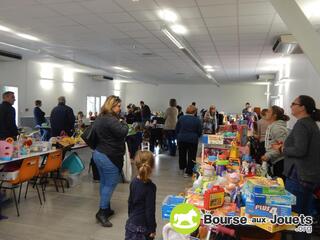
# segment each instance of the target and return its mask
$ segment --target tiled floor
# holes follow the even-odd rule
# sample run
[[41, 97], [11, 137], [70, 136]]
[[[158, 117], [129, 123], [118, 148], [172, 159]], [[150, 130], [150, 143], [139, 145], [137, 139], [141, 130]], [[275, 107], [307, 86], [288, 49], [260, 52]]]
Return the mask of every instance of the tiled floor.
[[[9, 216], [9, 220], [0, 221], [0, 240], [60, 240], [64, 239], [69, 240], [115, 240], [124, 239], [124, 228], [127, 217], [127, 204], [129, 184], [119, 184], [112, 198], [112, 207], [116, 212], [111, 221], [115, 227], [109, 228], [104, 228], [97, 224], [96, 225], [95, 214], [98, 208], [99, 196], [99, 183], [94, 183], [91, 176], [85, 171], [81, 180], [81, 184], [73, 188], [67, 189], [65, 193], [57, 193], [53, 187], [47, 188], [47, 202], [41, 207], [34, 190], [29, 191], [27, 200], [22, 199], [20, 205], [21, 216], [17, 217], [13, 203], [6, 205], [3, 210], [3, 214]], [[191, 184], [190, 179], [186, 179], [178, 175], [178, 159], [161, 155], [156, 158], [156, 167], [153, 178], [154, 181], [157, 185], [157, 220], [158, 224], [157, 239], [161, 239], [161, 231], [164, 224], [161, 218], [161, 204], [166, 195], [171, 194], [176, 194], [183, 190], [186, 186]], [[90, 154], [90, 150], [81, 150], [79, 152], [82, 159], [86, 161], [86, 166], [88, 166]]]

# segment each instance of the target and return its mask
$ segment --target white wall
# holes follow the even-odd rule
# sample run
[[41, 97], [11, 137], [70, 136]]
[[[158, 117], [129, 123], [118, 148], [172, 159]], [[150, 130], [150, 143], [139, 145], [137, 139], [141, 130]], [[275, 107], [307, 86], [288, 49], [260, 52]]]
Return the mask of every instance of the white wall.
[[320, 76], [316, 71], [307, 57], [302, 54], [297, 55], [291, 55], [283, 73], [280, 72], [278, 79], [281, 79], [282, 76], [289, 78], [286, 82], [279, 87], [275, 87], [272, 95], [277, 95], [279, 94], [283, 96], [283, 106], [286, 112], [291, 118], [289, 123], [289, 127], [292, 127], [296, 120], [291, 115], [290, 105], [297, 96], [302, 95], [308, 95], [313, 97], [317, 103], [317, 107], [320, 108]]
[[[62, 70], [57, 68], [54, 69], [54, 79], [53, 88], [50, 90], [43, 89], [40, 85], [40, 71], [41, 67], [38, 63], [30, 61], [16, 61], [18, 62], [0, 63], [0, 89], [4, 86], [15, 86], [19, 88], [19, 117], [28, 117], [33, 115], [34, 100], [38, 99], [42, 100], [43, 110], [49, 115], [53, 107], [57, 105], [57, 98], [60, 96], [65, 96], [67, 101], [67, 105], [71, 106], [76, 114], [79, 110], [86, 111], [86, 96], [108, 96], [114, 93], [114, 87], [112, 82], [102, 81], [94, 81], [88, 75], [81, 73], [75, 73], [74, 78], [74, 89], [72, 92], [68, 92], [63, 89], [62, 82]], [[123, 85], [122, 87], [120, 95], [123, 99], [125, 96], [125, 88]], [[27, 112], [26, 109], [30, 109]]]
[[145, 84], [126, 84], [126, 104], [132, 103], [139, 104], [140, 100], [144, 100], [147, 105], [149, 105], [152, 111], [164, 111], [168, 106], [169, 98], [176, 98], [179, 105], [183, 106], [183, 110], [194, 101], [197, 103], [198, 109], [207, 108], [214, 103], [217, 107], [218, 111], [237, 113], [242, 111], [246, 102], [250, 102], [252, 106], [266, 107], [267, 101], [265, 94], [266, 90], [266, 86], [256, 85], [245, 85], [241, 84], [235, 85], [225, 85], [218, 87], [212, 84], [213, 85], [161, 85], [157, 86]]

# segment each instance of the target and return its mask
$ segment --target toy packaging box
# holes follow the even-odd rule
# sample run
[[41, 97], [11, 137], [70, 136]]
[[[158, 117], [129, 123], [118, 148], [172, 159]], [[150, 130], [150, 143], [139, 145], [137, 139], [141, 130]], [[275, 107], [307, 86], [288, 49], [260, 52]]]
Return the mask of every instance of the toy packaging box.
[[271, 218], [274, 216], [272, 215], [283, 216], [291, 216], [291, 205], [264, 205], [256, 204], [250, 199], [246, 199], [246, 208], [245, 213], [256, 216]]
[[[274, 233], [279, 231], [290, 230], [292, 231], [293, 230], [296, 228], [294, 225], [287, 225], [285, 224], [281, 225], [273, 224], [269, 222], [265, 223], [252, 223], [255, 225], [260, 228], [265, 230], [271, 233]], [[242, 216], [246, 216], [249, 218], [256, 217], [249, 214], [246, 214], [246, 209], [245, 207], [241, 207], [240, 211], [240, 215]], [[294, 212], [293, 215], [295, 215]]]
[[276, 195], [284, 195], [286, 194], [284, 186], [276, 181], [277, 180], [271, 180], [266, 178], [258, 177], [254, 177], [256, 178], [252, 178], [248, 179], [247, 183], [246, 183], [250, 192], [253, 193], [259, 194]]
[[270, 205], [295, 205], [296, 203], [296, 198], [294, 195], [287, 191], [286, 190], [284, 195], [271, 195], [252, 193], [251, 195], [251, 199], [255, 204]]

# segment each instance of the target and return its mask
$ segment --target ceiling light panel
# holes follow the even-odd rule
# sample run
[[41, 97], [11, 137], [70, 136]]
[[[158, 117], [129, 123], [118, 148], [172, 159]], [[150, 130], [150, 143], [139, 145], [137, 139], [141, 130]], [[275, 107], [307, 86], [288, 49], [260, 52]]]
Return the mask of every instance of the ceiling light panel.
[[12, 32], [13, 30], [5, 26], [1, 25], [0, 26], [0, 31], [8, 32]]
[[177, 19], [178, 18], [176, 13], [170, 10], [166, 9], [167, 10], [162, 10], [158, 12], [158, 16], [163, 20], [169, 22], [175, 22]]
[[174, 24], [176, 25], [173, 25], [170, 27], [172, 31], [178, 34], [186, 34], [187, 32], [187, 30], [185, 26], [178, 24]]
[[40, 41], [40, 39], [36, 37], [29, 34], [20, 33], [16, 33], [16, 35], [22, 38], [33, 41]]

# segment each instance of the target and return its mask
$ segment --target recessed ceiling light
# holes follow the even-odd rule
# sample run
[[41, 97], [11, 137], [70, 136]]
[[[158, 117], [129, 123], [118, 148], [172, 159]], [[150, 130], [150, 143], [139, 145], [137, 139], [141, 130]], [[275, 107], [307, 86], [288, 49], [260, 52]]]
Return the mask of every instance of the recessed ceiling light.
[[215, 70], [213, 69], [209, 69], [211, 68], [205, 70], [208, 72], [215, 72]]
[[124, 72], [131, 73], [133, 71], [126, 69], [121, 70]]
[[1, 25], [0, 26], [0, 31], [8, 32], [12, 32], [13, 30], [5, 26]]
[[204, 68], [207, 69], [212, 69], [214, 67], [210, 65], [205, 65]]
[[119, 70], [123, 70], [124, 68], [119, 66], [115, 66], [112, 68]]
[[183, 34], [187, 33], [187, 30], [185, 26], [178, 24], [174, 25], [173, 25], [170, 27], [172, 31], [178, 34]]
[[40, 41], [40, 39], [34, 36], [28, 34], [20, 33], [16, 33], [16, 35], [29, 40], [36, 41]]
[[175, 22], [177, 20], [177, 16], [176, 13], [172, 12], [174, 11], [168, 10], [161, 10], [161, 12], [160, 10], [158, 14], [159, 16], [159, 17], [165, 21], [170, 22]]

